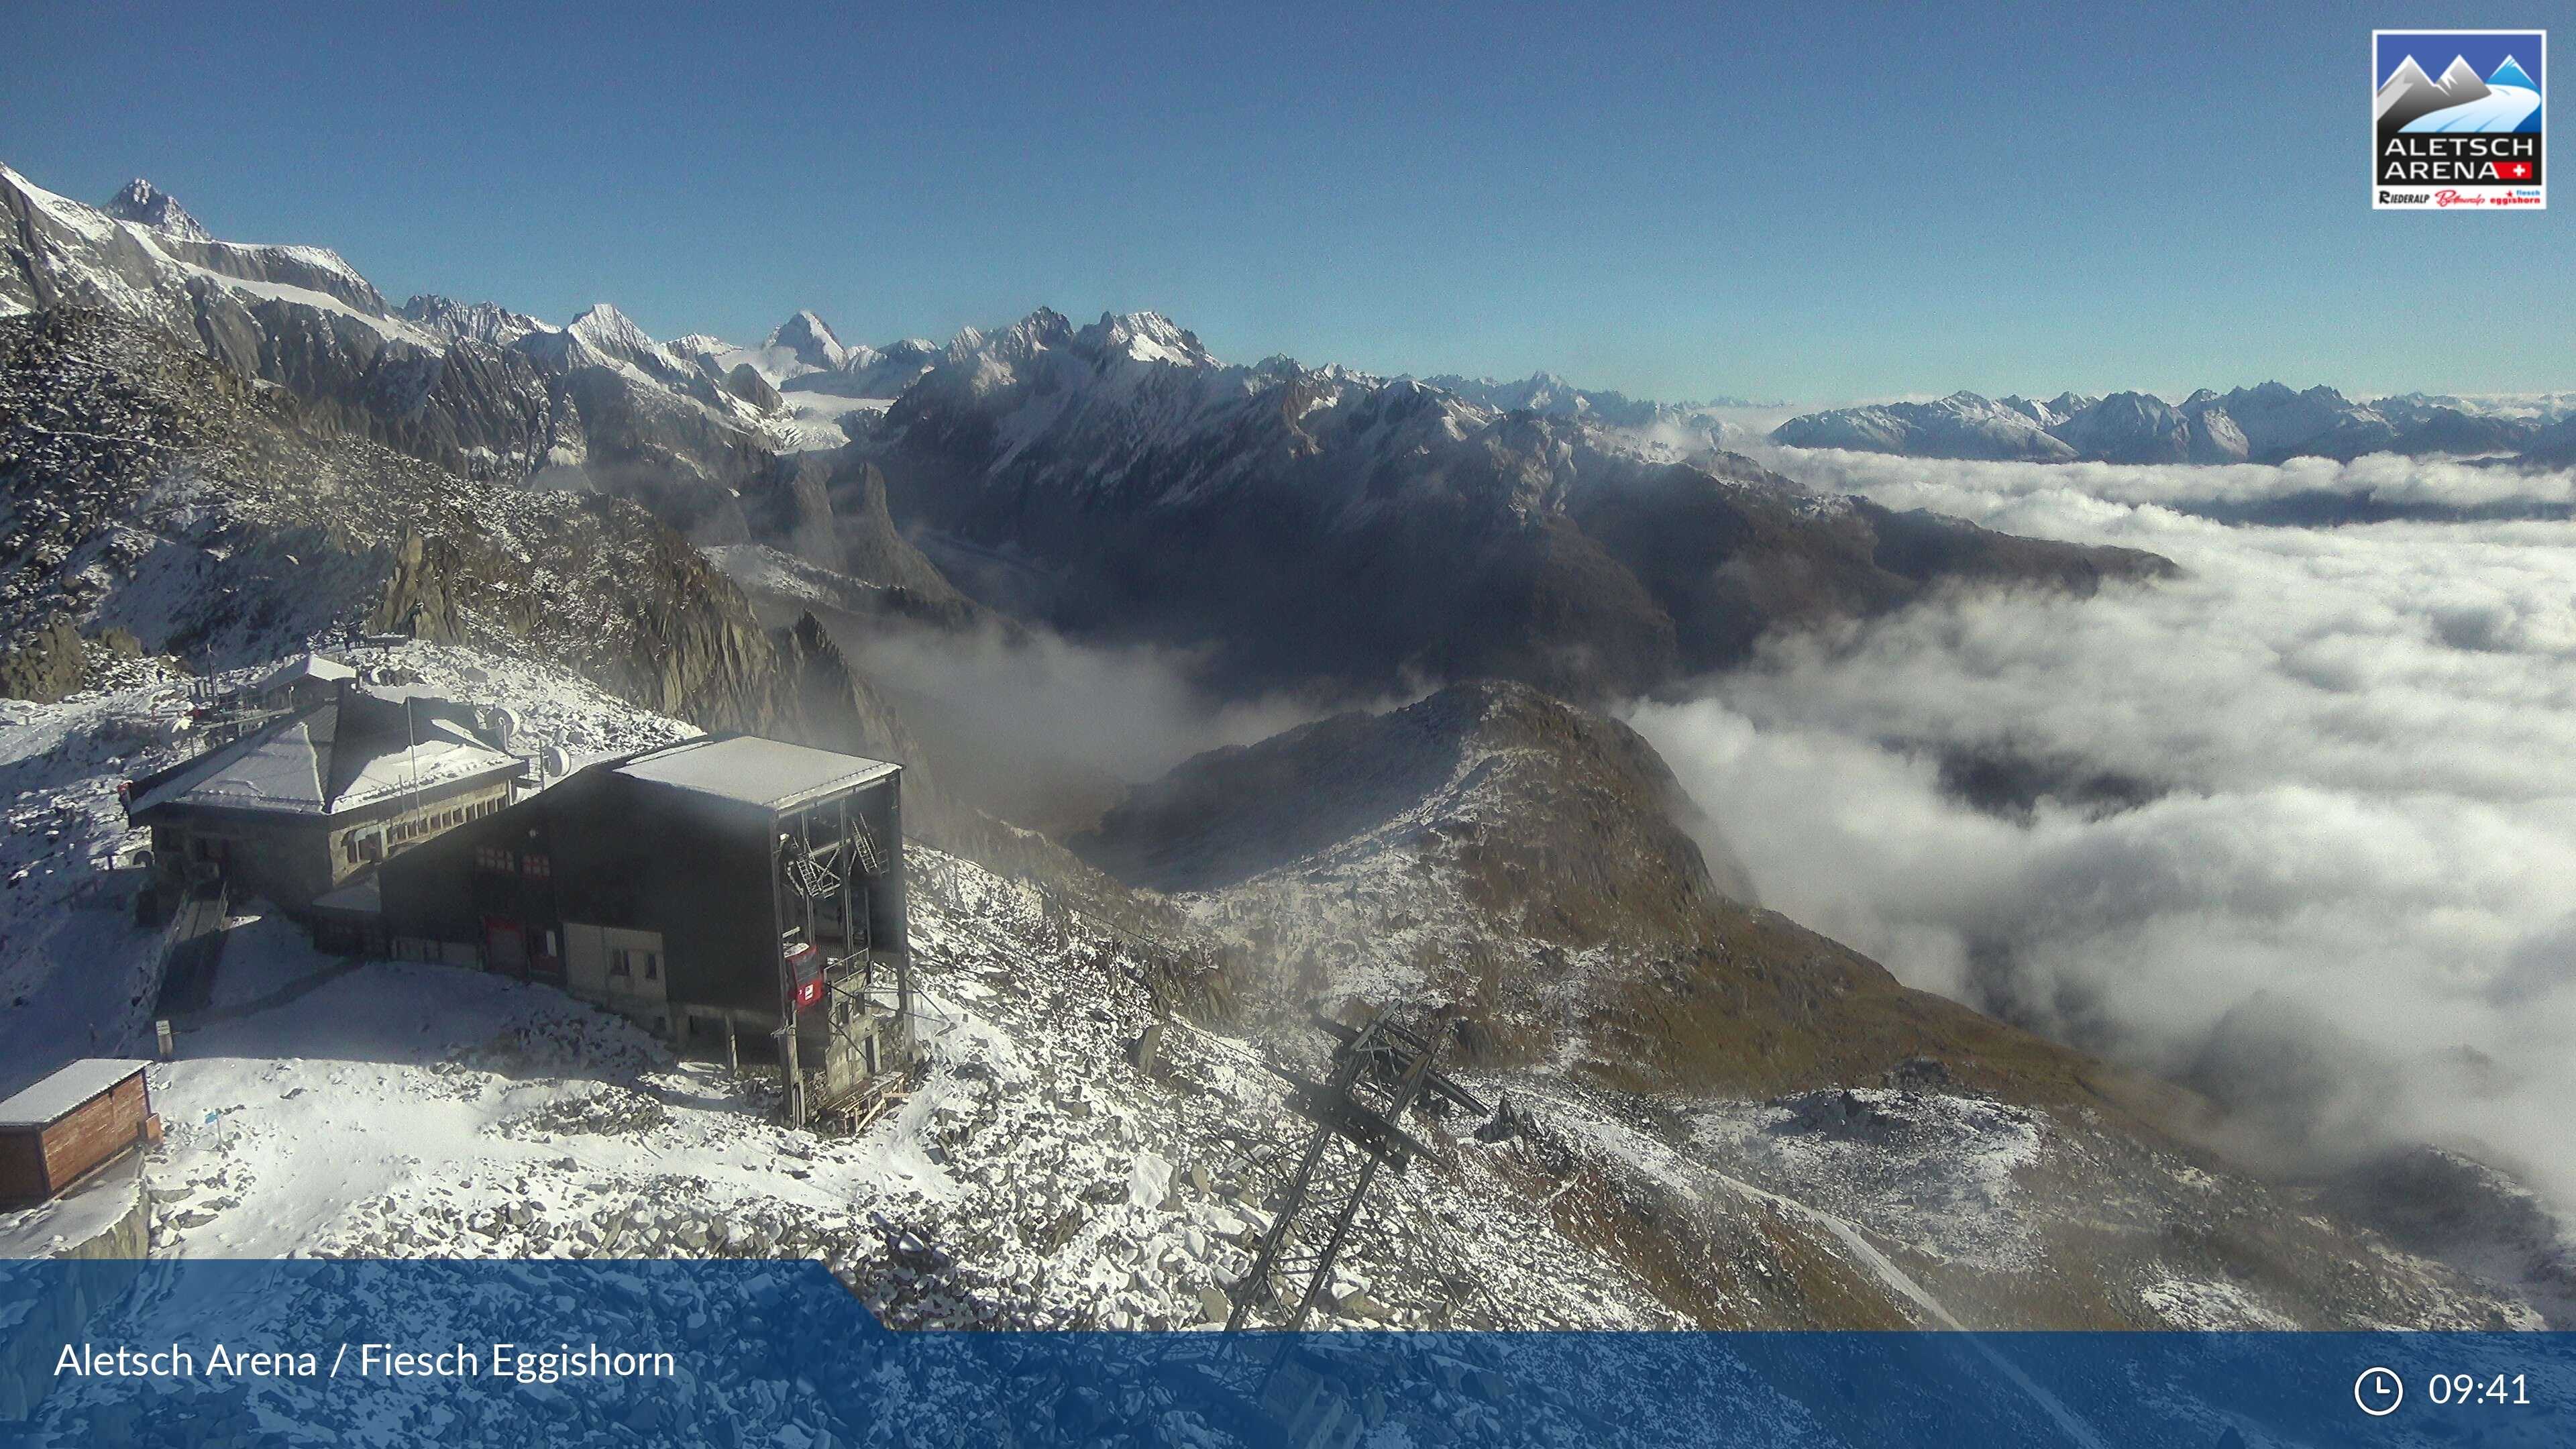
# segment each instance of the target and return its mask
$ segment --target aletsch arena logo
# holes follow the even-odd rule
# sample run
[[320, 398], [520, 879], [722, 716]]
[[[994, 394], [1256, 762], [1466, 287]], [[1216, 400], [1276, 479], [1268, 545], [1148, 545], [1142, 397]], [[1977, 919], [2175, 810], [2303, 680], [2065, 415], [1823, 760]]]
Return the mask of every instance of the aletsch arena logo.
[[2544, 209], [2543, 147], [2545, 31], [2373, 31], [2373, 208], [2378, 209]]

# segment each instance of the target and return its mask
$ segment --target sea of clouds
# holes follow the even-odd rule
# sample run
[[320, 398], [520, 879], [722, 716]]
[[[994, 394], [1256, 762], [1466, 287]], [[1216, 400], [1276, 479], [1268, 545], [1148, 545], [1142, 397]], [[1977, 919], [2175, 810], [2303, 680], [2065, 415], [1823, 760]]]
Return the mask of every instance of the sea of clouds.
[[[2182, 565], [2184, 578], [2078, 600], [2040, 593], [1957, 596], [1871, 623], [1774, 642], [1757, 667], [1718, 681], [1703, 698], [1631, 711], [1750, 870], [1764, 903], [1874, 955], [1910, 983], [1960, 998], [2072, 1043], [2194, 1083], [2230, 1107], [2250, 1142], [2317, 1169], [2404, 1139], [2443, 1140], [2516, 1170], [2563, 1207], [2576, 1203], [2576, 1050], [2576, 523], [2527, 522], [2232, 528], [2172, 507], [2178, 500], [2360, 490], [2460, 503], [2569, 497], [2570, 479], [2387, 458], [2212, 469], [1921, 461], [1853, 454], [1787, 453], [1769, 461], [1818, 488], [1954, 515], [2014, 533], [2150, 549]], [[1941, 757], [1995, 751], [2147, 784], [2139, 806], [2073, 791], [2021, 813], [1980, 811], [1943, 784]]]

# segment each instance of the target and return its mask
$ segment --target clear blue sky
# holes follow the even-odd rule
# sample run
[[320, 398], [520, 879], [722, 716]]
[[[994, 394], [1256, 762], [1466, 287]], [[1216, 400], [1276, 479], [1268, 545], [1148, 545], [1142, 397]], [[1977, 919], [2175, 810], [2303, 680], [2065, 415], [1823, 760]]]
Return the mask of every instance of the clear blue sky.
[[0, 156], [44, 186], [92, 201], [145, 174], [227, 237], [333, 245], [397, 298], [425, 289], [494, 300], [556, 320], [610, 299], [660, 337], [701, 330], [752, 342], [796, 307], [813, 306], [849, 340], [947, 334], [1051, 305], [1076, 316], [1154, 307], [1241, 361], [1277, 352], [1389, 371], [1521, 374], [1541, 368], [1644, 395], [1795, 397], [2323, 380], [2358, 389], [2576, 389], [2576, 190], [2545, 215], [2372, 214], [2366, 207], [2370, 28], [2543, 26], [2571, 9], [2344, 5], [1785, 7], [1795, 18], [1716, 7], [1254, 6], [591, 6], [14, 6], [10, 17]]

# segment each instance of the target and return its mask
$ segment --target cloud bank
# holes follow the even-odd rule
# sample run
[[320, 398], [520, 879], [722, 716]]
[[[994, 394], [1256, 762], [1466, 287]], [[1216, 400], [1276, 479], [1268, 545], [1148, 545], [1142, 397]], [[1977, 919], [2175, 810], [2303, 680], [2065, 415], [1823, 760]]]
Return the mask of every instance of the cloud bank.
[[[2463, 1145], [2524, 1173], [2563, 1207], [2576, 1202], [2576, 1153], [2562, 1105], [2576, 1098], [2576, 525], [2389, 523], [2334, 529], [2230, 528], [2163, 506], [2173, 498], [2362, 486], [2457, 503], [2502, 487], [2565, 498], [2571, 480], [2393, 459], [2210, 469], [1937, 462], [1834, 453], [1787, 460], [1814, 485], [2040, 536], [2153, 548], [2189, 570], [2185, 580], [2077, 601], [2035, 594], [1949, 598], [1882, 621], [1783, 641], [1700, 701], [1636, 707], [1631, 720], [1657, 745], [1747, 864], [1766, 903], [1875, 955], [1911, 983], [1958, 997], [2072, 1043], [2192, 1082], [2235, 1108], [2248, 1133], [2312, 1166], [2412, 1135]], [[2040, 761], [2072, 779], [2093, 771], [2149, 783], [2139, 805], [2041, 786], [2026, 812], [1993, 814], [1965, 804], [1942, 762], [1981, 755]]]

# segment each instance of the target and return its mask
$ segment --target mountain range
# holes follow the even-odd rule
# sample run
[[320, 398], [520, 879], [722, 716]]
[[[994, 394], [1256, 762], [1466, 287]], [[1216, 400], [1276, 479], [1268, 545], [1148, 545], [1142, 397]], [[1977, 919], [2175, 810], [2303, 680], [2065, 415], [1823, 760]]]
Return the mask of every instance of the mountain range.
[[[1545, 384], [1503, 405], [1442, 386], [1278, 359], [1235, 366], [1158, 314], [1029, 318], [941, 345], [851, 346], [803, 312], [754, 347], [652, 337], [607, 305], [556, 326], [497, 305], [421, 297], [397, 307], [330, 250], [220, 242], [148, 185], [88, 208], [0, 170], [0, 602], [12, 888], [0, 902], [0, 1063], [32, 1075], [87, 1016], [117, 1051], [149, 1041], [156, 936], [97, 910], [139, 842], [116, 807], [116, 782], [179, 757], [191, 675], [245, 680], [349, 631], [417, 630], [381, 657], [437, 688], [509, 705], [538, 741], [570, 749], [737, 727], [903, 761], [922, 965], [960, 1029], [932, 1033], [917, 1101], [852, 1140], [797, 1152], [835, 1193], [890, 1156], [937, 1167], [955, 1192], [840, 1196], [814, 1211], [708, 1146], [780, 1135], [721, 1089], [605, 1125], [632, 1169], [494, 1149], [479, 1128], [432, 1133], [378, 1186], [312, 1170], [360, 1128], [486, 1092], [475, 1043], [457, 1004], [500, 982], [378, 962], [337, 982], [407, 1043], [366, 1085], [314, 1070], [300, 1127], [263, 1134], [253, 1181], [216, 1191], [159, 1167], [157, 1228], [204, 1252], [235, 1242], [366, 1255], [554, 1251], [649, 1197], [768, 1226], [725, 1253], [818, 1252], [896, 1323], [1059, 1327], [1197, 1322], [1214, 1263], [1263, 1210], [1212, 1144], [1281, 1107], [1259, 1060], [1293, 1060], [1308, 1006], [1444, 997], [1463, 1010], [1460, 1071], [1521, 1105], [1485, 1136], [1436, 1124], [1411, 1195], [1442, 1244], [1375, 1235], [1331, 1305], [1341, 1321], [1597, 1327], [2526, 1326], [2566, 1312], [2554, 1247], [2515, 1248], [2513, 1273], [2472, 1270], [2533, 1234], [2519, 1190], [2445, 1157], [2329, 1185], [2269, 1182], [2212, 1146], [2210, 1104], [1901, 985], [1867, 958], [1759, 906], [1743, 869], [1642, 737], [1586, 704], [1680, 684], [1743, 660], [1768, 631], [1900, 608], [1936, 589], [2151, 587], [2173, 567], [2155, 555], [2031, 540], [1816, 492], [1723, 448], [1663, 453]], [[1073, 637], [1175, 645], [1214, 690], [1414, 698], [1399, 708], [1341, 711], [1128, 787], [1064, 842], [992, 818], [939, 731], [839, 642], [904, 630], [934, 640]], [[224, 1120], [231, 1059], [284, 1063], [307, 1048], [260, 1002], [171, 1068], [178, 1131]], [[551, 999], [586, 1042], [560, 1074], [600, 1074], [623, 1029]], [[1125, 1053], [1152, 1020], [1171, 1027], [1160, 1078]], [[633, 1239], [637, 1254], [714, 1253], [704, 1232]], [[2441, 1209], [2492, 1207], [2470, 1239]], [[387, 1209], [417, 1192], [473, 1211]], [[277, 930], [239, 949], [275, 966]], [[952, 1266], [933, 1294], [912, 1262]]]
[[[94, 308], [162, 330], [239, 375], [287, 388], [344, 428], [465, 475], [635, 501], [700, 547], [772, 546], [827, 570], [900, 555], [874, 534], [884, 519], [974, 601], [1081, 638], [1169, 645], [1204, 654], [1201, 683], [1228, 694], [1288, 689], [1370, 693], [1495, 674], [1590, 699], [1635, 694], [1739, 661], [1771, 627], [1887, 610], [1952, 577], [2088, 589], [2167, 573], [2165, 561], [2134, 552], [2008, 538], [1958, 522], [1815, 493], [1703, 438], [1687, 448], [1640, 440], [1638, 427], [1679, 419], [1609, 398], [1598, 409], [1548, 383], [1525, 389], [1509, 410], [1433, 384], [1275, 358], [1247, 367], [1215, 359], [1192, 333], [1151, 312], [1077, 325], [1047, 309], [991, 334], [970, 328], [945, 345], [848, 346], [813, 313], [798, 313], [755, 348], [701, 336], [660, 343], [605, 303], [558, 327], [494, 305], [420, 296], [397, 308], [330, 250], [214, 242], [146, 182], [119, 195], [132, 220], [64, 199], [0, 169], [0, 204], [13, 226], [0, 306]], [[920, 572], [862, 582], [923, 590]]]
[[2068, 392], [2042, 403], [2012, 395], [1996, 401], [1965, 390], [1935, 401], [1876, 404], [1801, 415], [1781, 424], [1769, 437], [1781, 445], [1952, 459], [2198, 464], [2275, 463], [2303, 455], [2348, 460], [2368, 453], [2478, 457], [2516, 455], [2534, 465], [2553, 465], [2576, 449], [2576, 414], [2562, 405], [2536, 414], [2408, 394], [2358, 404], [2328, 386], [2298, 390], [2270, 381], [2222, 393], [2203, 388], [2178, 404], [2134, 390], [2095, 398]]

